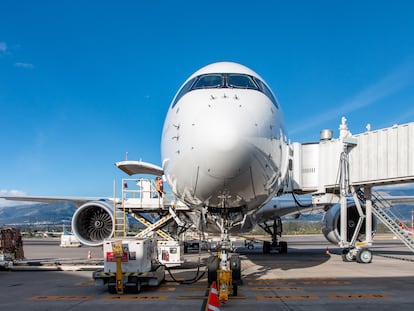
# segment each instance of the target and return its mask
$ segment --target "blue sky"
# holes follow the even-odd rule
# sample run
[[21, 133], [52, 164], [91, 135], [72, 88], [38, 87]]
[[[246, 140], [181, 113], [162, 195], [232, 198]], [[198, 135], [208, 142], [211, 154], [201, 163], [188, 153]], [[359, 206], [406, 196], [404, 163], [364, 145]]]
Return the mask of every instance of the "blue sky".
[[0, 192], [33, 195], [96, 196], [112, 196], [113, 181], [126, 176], [114, 166], [114, 162], [123, 160], [127, 151], [130, 158], [160, 164], [160, 139], [164, 117], [175, 92], [187, 77], [202, 66], [218, 61], [235, 61], [250, 67], [262, 76], [273, 89], [282, 107], [291, 140], [301, 142], [318, 141], [320, 129], [333, 128], [336, 138], [341, 117], [345, 114], [353, 134], [364, 132], [367, 122], [375, 129], [414, 121], [414, 2], [410, 1], [187, 1], [30, 1], [6, 0], [0, 2]]

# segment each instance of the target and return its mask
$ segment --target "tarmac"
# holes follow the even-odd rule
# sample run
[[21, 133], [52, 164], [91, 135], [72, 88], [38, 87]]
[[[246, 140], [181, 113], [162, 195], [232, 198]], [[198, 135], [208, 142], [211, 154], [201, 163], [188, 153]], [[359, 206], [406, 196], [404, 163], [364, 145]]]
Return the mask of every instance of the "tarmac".
[[[377, 237], [371, 249], [374, 254], [372, 263], [366, 264], [342, 261], [341, 250], [328, 243], [321, 234], [312, 236], [288, 236], [284, 238], [289, 244], [288, 254], [262, 254], [259, 242], [254, 249], [247, 249], [241, 241], [237, 250], [242, 260], [242, 273], [243, 283], [238, 289], [238, 295], [230, 298], [228, 302], [220, 305], [220, 310], [346, 310], [352, 309], [365, 310], [388, 310], [398, 308], [412, 309], [414, 302], [414, 254], [399, 241], [389, 237]], [[92, 279], [92, 270], [97, 269], [102, 262], [102, 252], [100, 248], [59, 248], [59, 240], [27, 240], [24, 245], [25, 256], [28, 261], [22, 263], [22, 269], [0, 271], [0, 310], [86, 310], [143, 309], [147, 311], [160, 310], [205, 310], [208, 292], [206, 268], [204, 264], [208, 252], [185, 254], [185, 262], [182, 267], [171, 270], [171, 275], [166, 273], [166, 281], [160, 287], [143, 287], [139, 294], [110, 295], [105, 287], [96, 287]], [[93, 258], [88, 260], [88, 253]]]

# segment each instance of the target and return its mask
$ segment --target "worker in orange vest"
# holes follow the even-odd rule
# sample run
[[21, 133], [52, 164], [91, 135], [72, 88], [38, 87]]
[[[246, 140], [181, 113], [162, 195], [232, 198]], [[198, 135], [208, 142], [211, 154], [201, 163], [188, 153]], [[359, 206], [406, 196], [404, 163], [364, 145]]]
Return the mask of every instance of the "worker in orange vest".
[[156, 190], [158, 194], [159, 197], [162, 197], [163, 195], [163, 182], [161, 178], [160, 177], [156, 177]]

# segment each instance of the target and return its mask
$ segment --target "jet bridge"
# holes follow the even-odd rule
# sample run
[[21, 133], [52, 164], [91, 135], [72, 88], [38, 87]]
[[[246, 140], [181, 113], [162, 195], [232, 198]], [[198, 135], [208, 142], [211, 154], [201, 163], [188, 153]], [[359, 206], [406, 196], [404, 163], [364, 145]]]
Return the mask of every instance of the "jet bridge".
[[[414, 252], [414, 242], [410, 236], [398, 231], [398, 224], [393, 217], [389, 215], [389, 205], [372, 192], [373, 187], [379, 186], [414, 182], [414, 122], [373, 131], [367, 125], [367, 131], [353, 136], [349, 130], [344, 116], [339, 128], [341, 136], [337, 139], [333, 139], [331, 130], [321, 130], [320, 142], [303, 144], [295, 143], [291, 145], [293, 152], [290, 190], [296, 193], [312, 194], [314, 204], [341, 204], [340, 225], [340, 246], [350, 250], [350, 256], [344, 256], [349, 259], [356, 256], [358, 261], [365, 262], [370, 261], [372, 254], [361, 251], [361, 246], [372, 245], [372, 213], [376, 216]], [[347, 233], [347, 205], [352, 198], [360, 216], [353, 237], [349, 239]], [[356, 240], [364, 222], [366, 241], [358, 244]]]

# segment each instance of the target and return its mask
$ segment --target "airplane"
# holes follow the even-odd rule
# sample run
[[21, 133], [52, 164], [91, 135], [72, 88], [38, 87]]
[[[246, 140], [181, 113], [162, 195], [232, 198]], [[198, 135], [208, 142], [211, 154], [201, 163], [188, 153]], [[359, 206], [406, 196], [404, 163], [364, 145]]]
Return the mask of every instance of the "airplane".
[[[258, 224], [272, 236], [272, 242], [263, 243], [263, 252], [268, 253], [275, 248], [282, 253], [287, 252], [287, 243], [278, 241], [282, 231], [281, 217], [298, 214], [317, 209], [326, 212], [322, 230], [325, 236], [331, 243], [339, 244], [339, 225], [340, 209], [337, 203], [316, 204], [308, 199], [299, 201], [295, 198], [280, 197], [289, 189], [291, 160], [290, 143], [280, 104], [269, 86], [262, 77], [246, 66], [232, 62], [217, 62], [203, 67], [188, 77], [175, 95], [168, 109], [161, 137], [161, 166], [141, 161], [117, 161], [116, 166], [128, 174], [151, 174], [163, 177], [176, 198], [188, 207], [196, 217], [190, 217], [201, 232], [221, 233], [222, 242], [220, 258], [214, 257], [209, 264], [209, 281], [226, 277], [217, 276], [216, 271], [232, 271], [231, 266], [238, 266], [238, 272], [232, 274], [236, 280], [240, 277], [240, 258], [231, 254], [229, 235], [251, 231]], [[41, 201], [71, 200], [79, 205], [72, 219], [72, 231], [83, 244], [94, 246], [101, 245], [104, 239], [113, 236], [113, 201], [106, 199], [70, 198], [2, 197], [10, 200]], [[349, 213], [348, 232], [352, 234], [357, 213]], [[355, 205], [350, 205], [349, 210], [356, 209]]]

